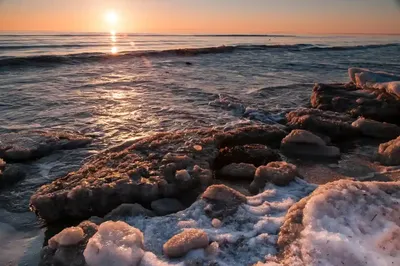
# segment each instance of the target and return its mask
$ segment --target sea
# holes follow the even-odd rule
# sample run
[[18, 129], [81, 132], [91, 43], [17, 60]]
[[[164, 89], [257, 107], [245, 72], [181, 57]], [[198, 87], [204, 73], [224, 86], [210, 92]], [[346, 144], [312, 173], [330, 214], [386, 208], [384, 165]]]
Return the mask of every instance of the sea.
[[313, 84], [319, 82], [326, 83], [349, 82], [347, 71], [349, 67], [359, 67], [400, 74], [400, 36], [360, 35], [329, 36], [301, 35], [172, 35], [108, 33], [25, 33], [3, 32], [0, 36], [0, 133], [40, 130], [73, 130], [94, 138], [93, 144], [86, 148], [69, 151], [61, 151], [25, 165], [28, 174], [25, 180], [0, 191], [0, 265], [37, 265], [40, 251], [46, 235], [51, 235], [53, 229], [46, 228], [29, 210], [29, 198], [38, 187], [79, 168], [84, 162], [104, 149], [130, 139], [136, 139], [156, 133], [199, 128], [228, 128], [241, 124], [265, 123], [274, 125], [281, 120], [287, 112], [308, 104]]

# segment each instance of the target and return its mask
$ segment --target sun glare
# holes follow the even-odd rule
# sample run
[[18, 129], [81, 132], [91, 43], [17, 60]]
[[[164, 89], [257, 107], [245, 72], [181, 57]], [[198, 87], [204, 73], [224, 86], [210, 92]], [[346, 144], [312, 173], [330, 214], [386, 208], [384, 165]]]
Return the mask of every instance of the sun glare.
[[108, 11], [108, 13], [106, 15], [106, 19], [109, 24], [114, 25], [118, 22], [118, 17], [117, 13], [116, 13], [113, 11]]
[[112, 46], [111, 50], [111, 54], [115, 54], [114, 55], [118, 53], [118, 48], [116, 46]]

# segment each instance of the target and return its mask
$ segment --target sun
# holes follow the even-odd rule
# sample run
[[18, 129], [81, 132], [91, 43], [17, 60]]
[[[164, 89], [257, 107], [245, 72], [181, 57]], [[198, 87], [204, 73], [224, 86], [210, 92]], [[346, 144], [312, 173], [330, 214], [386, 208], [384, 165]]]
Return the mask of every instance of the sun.
[[118, 16], [116, 12], [112, 11], [108, 11], [106, 14], [106, 18], [107, 22], [111, 25], [115, 25], [118, 21]]

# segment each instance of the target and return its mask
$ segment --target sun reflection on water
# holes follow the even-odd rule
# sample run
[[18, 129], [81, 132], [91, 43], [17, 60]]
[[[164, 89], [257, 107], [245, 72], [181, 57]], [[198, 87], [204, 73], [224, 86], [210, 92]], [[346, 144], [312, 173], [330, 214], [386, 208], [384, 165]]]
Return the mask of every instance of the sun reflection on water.
[[118, 53], [118, 48], [119, 47], [115, 46], [116, 40], [117, 42], [117, 37], [116, 32], [115, 30], [111, 30], [110, 33], [111, 41], [112, 45], [111, 50], [111, 54], [115, 54], [114, 55]]
[[117, 54], [118, 52], [118, 48], [116, 46], [112, 46], [111, 49], [111, 53], [113, 54]]

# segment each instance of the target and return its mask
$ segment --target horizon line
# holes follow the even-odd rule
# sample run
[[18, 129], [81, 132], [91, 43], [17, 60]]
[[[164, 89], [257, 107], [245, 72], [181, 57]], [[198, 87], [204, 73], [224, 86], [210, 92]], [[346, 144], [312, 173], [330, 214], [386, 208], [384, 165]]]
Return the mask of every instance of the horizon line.
[[[342, 35], [362, 35], [366, 36], [370, 35], [375, 36], [400, 36], [400, 32], [398, 33], [339, 33], [311, 33], [313, 32], [305, 33], [279, 32], [261, 33], [169, 33], [147, 32], [117, 32], [118, 35], [128, 34], [131, 35], [142, 35], [165, 36], [223, 36], [241, 36], [245, 37], [247, 36], [252, 37], [261, 36], [290, 36], [297, 37], [295, 36], [314, 35], [331, 35], [335, 36]], [[2, 33], [16, 33], [13, 35], [23, 35], [23, 33], [38, 33], [33, 35], [40, 35], [41, 32], [43, 36], [44, 35], [53, 35], [57, 33], [68, 35], [98, 34], [111, 34], [107, 31], [64, 31], [42, 30], [0, 30], [0, 35], [8, 35]]]

